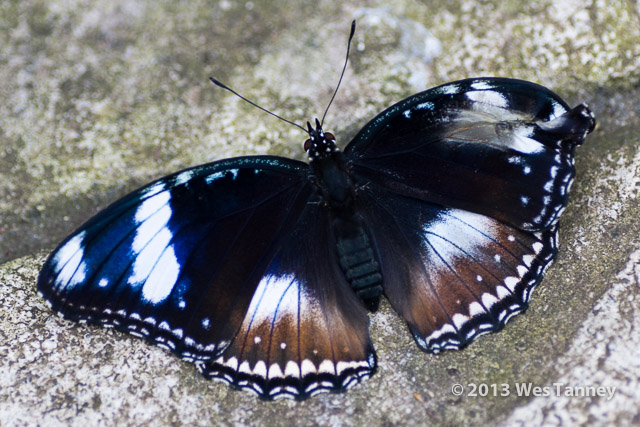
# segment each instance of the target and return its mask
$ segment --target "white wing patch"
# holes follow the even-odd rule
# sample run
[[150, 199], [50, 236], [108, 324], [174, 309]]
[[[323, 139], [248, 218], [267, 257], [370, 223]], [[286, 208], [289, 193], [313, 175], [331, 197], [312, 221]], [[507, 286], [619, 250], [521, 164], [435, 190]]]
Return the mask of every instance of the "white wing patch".
[[475, 81], [469, 86], [472, 88], [478, 90], [489, 90], [495, 88], [486, 81]]
[[187, 170], [185, 171], [180, 173], [176, 176], [174, 185], [176, 186], [184, 184], [191, 180], [196, 174], [197, 173], [193, 170]]
[[[455, 257], [462, 255], [458, 248], [462, 248], [471, 255], [475, 255], [489, 239], [495, 237], [494, 221], [485, 216], [462, 210], [452, 209], [441, 215], [434, 221], [425, 223], [423, 230], [423, 247], [427, 252], [428, 261], [432, 261], [441, 257], [442, 261], [450, 265], [454, 262]], [[484, 234], [473, 230], [473, 228], [482, 230]], [[438, 255], [431, 253], [436, 251]]]
[[545, 150], [545, 145], [532, 138], [534, 134], [535, 128], [532, 126], [526, 126], [522, 125], [515, 128], [512, 134], [513, 137], [509, 144], [509, 148], [510, 148], [524, 154], [534, 154], [542, 152]]
[[502, 94], [496, 91], [488, 90], [482, 90], [478, 91], [471, 91], [466, 93], [467, 98], [473, 101], [477, 102], [491, 105], [502, 108], [508, 108], [508, 101], [506, 97]]
[[[258, 325], [264, 322], [271, 322], [277, 309], [278, 315], [297, 315], [298, 311], [298, 289], [300, 284], [296, 279], [294, 275], [265, 275], [260, 282], [252, 299], [247, 313], [249, 314], [245, 319], [242, 329], [247, 331], [253, 323], [253, 325]], [[303, 307], [308, 303], [306, 299], [302, 293], [300, 304], [300, 311], [303, 311]]]
[[219, 179], [223, 178], [229, 174], [231, 174], [233, 180], [235, 180], [237, 177], [239, 170], [237, 169], [231, 169], [227, 170], [214, 173], [206, 177], [205, 176], [205, 181], [208, 185]]
[[63, 246], [57, 252], [53, 260], [54, 270], [57, 275], [55, 282], [56, 286], [72, 287], [84, 281], [86, 275], [87, 267], [84, 261], [84, 253], [83, 240], [87, 232], [83, 231], [71, 239]]
[[180, 266], [177, 260], [174, 250], [172, 246], [168, 246], [160, 258], [147, 278], [142, 289], [142, 296], [151, 303], [156, 304], [164, 300], [168, 297], [172, 290], [178, 277], [180, 270]]

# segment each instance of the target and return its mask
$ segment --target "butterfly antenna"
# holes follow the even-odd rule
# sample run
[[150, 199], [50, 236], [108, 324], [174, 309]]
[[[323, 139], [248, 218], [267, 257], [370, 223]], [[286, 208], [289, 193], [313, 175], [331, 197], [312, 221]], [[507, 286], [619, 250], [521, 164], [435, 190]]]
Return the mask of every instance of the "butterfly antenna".
[[303, 127], [276, 114], [264, 108], [249, 100], [227, 86], [222, 83], [216, 79], [210, 76], [210, 80], [216, 85], [224, 89], [229, 91], [243, 100], [255, 107], [283, 121], [290, 124], [302, 129], [305, 133], [309, 132]]
[[326, 115], [337, 93], [344, 75], [347, 65], [349, 56], [350, 46], [353, 37], [355, 32], [356, 26], [356, 22], [357, 21], [353, 20], [351, 26], [350, 37], [349, 35], [346, 57], [345, 61], [339, 81], [328, 105], [322, 117], [321, 124], [321, 128], [324, 121]]

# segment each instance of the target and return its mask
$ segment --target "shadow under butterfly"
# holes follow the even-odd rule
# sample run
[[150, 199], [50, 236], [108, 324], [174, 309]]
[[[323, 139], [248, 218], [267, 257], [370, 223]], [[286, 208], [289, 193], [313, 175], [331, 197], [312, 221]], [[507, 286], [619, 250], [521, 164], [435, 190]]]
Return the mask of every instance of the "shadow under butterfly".
[[254, 392], [264, 399], [287, 397], [302, 399], [321, 392], [344, 390], [375, 373], [376, 356], [369, 335], [367, 309], [375, 312], [382, 294], [406, 321], [420, 349], [432, 353], [463, 347], [478, 337], [501, 328], [512, 317], [526, 309], [529, 297], [556, 253], [557, 222], [566, 205], [574, 174], [574, 150], [594, 128], [595, 118], [584, 104], [572, 109], [549, 89], [526, 81], [501, 78], [474, 78], [446, 84], [409, 97], [385, 110], [368, 123], [341, 152], [333, 135], [316, 119], [314, 127], [307, 123], [309, 164], [276, 156], [255, 156], [227, 159], [180, 171], [149, 184], [110, 205], [74, 232], [49, 256], [38, 278], [38, 292], [63, 318], [117, 328], [171, 350], [181, 358], [194, 362], [202, 374]]

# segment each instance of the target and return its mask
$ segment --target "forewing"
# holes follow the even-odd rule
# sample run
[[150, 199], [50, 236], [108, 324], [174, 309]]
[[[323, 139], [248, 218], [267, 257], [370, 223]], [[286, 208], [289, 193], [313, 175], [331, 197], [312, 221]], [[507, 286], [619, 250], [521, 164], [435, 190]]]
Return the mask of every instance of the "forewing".
[[81, 227], [50, 255], [38, 278], [38, 292], [65, 318], [115, 327], [170, 349], [183, 358], [205, 360], [218, 356], [228, 345], [242, 322], [262, 275], [276, 252], [282, 238], [292, 231], [311, 195], [307, 164], [273, 157], [246, 157], [204, 165], [168, 176], [136, 191], [111, 205]]
[[384, 292], [393, 307], [407, 322], [419, 347], [426, 351], [436, 353], [444, 349], [459, 349], [483, 334], [500, 329], [511, 317], [525, 310], [532, 290], [537, 285], [556, 252], [556, 227], [538, 233], [526, 232], [486, 216], [454, 208], [447, 208], [423, 201], [394, 194], [372, 185], [361, 198], [366, 221], [372, 233], [381, 261]]
[[199, 363], [200, 370], [206, 375], [255, 392], [263, 398], [270, 399], [284, 397], [302, 399], [320, 392], [344, 390], [374, 373], [376, 365], [375, 356], [368, 332], [368, 317], [362, 304], [351, 290], [337, 262], [327, 212], [321, 203], [310, 203], [306, 208], [294, 231], [283, 244], [261, 279], [242, 324], [226, 350], [217, 360]]
[[372, 181], [395, 192], [445, 206], [487, 215], [524, 230], [541, 231], [554, 225], [566, 205], [568, 192], [574, 175], [573, 150], [594, 127], [595, 119], [586, 106], [580, 105], [572, 110], [556, 95], [542, 86], [518, 80], [494, 78], [481, 78], [453, 82], [410, 97], [384, 111], [363, 128], [346, 149], [354, 174], [363, 179]]

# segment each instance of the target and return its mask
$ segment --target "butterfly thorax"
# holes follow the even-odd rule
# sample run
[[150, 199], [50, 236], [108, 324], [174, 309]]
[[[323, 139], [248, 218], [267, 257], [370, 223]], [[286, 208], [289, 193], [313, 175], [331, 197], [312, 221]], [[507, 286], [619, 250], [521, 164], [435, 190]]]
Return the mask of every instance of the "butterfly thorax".
[[362, 219], [355, 209], [355, 196], [353, 180], [347, 168], [343, 153], [337, 148], [333, 134], [323, 131], [319, 122], [316, 119], [316, 130], [308, 124], [310, 138], [305, 143], [305, 149], [308, 151], [313, 180], [323, 201], [329, 208], [338, 259], [341, 268], [352, 289], [370, 311], [377, 310], [382, 290], [382, 277], [379, 263], [368, 232]]
[[337, 147], [334, 135], [328, 132], [324, 132], [318, 120], [316, 118], [316, 129], [312, 128], [311, 124], [307, 121], [309, 137], [305, 142], [304, 147], [308, 154], [312, 173], [312, 177], [324, 202], [336, 215], [350, 217], [353, 212], [354, 195], [353, 184], [346, 167], [343, 155]]

